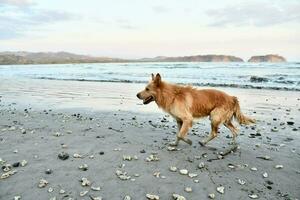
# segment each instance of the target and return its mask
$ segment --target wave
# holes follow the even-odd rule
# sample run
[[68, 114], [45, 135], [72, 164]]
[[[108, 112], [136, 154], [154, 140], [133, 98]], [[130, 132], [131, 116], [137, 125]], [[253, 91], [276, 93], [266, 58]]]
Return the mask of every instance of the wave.
[[[279, 87], [275, 86], [258, 86], [247, 84], [243, 84], [223, 83], [180, 83], [180, 82], [176, 84], [181, 84], [197, 86], [208, 87], [226, 87], [235, 88], [254, 89], [263, 89], [274, 90], [293, 91], [300, 91], [300, 88]], [[85, 82], [83, 81], [90, 82], [106, 82], [125, 83], [148, 83], [148, 81], [131, 80], [121, 79], [109, 79], [111, 80], [105, 79], [90, 79], [78, 78], [80, 79], [74, 78], [61, 78], [43, 77], [36, 77], [35, 79], [53, 80], [66, 81], [78, 81]]]

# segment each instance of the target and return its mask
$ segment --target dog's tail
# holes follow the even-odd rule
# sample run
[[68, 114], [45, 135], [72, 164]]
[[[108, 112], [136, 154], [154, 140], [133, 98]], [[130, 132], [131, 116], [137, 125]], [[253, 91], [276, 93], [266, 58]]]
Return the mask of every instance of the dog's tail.
[[247, 125], [253, 123], [255, 123], [255, 119], [252, 119], [244, 115], [243, 114], [241, 111], [238, 99], [236, 98], [238, 97], [233, 97], [234, 101], [234, 116], [237, 121], [242, 125], [242, 124]]

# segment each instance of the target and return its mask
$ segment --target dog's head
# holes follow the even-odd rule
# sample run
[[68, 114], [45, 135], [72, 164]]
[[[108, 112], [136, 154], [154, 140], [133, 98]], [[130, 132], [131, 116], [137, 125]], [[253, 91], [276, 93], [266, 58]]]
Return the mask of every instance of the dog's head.
[[151, 102], [156, 100], [157, 94], [157, 92], [161, 83], [161, 77], [159, 73], [155, 75], [155, 77], [153, 73], [150, 81], [145, 88], [145, 89], [138, 93], [137, 96], [139, 99], [143, 100], [143, 104], [147, 104]]

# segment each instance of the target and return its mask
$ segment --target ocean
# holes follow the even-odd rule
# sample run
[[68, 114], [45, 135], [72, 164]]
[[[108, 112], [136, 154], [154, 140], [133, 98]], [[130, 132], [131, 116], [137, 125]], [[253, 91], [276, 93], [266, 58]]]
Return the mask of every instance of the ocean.
[[47, 64], [25, 65], [0, 65], [0, 78], [27, 79], [40, 79], [72, 81], [116, 82], [137, 83], [147, 83], [150, 79], [151, 73], [160, 73], [163, 79], [170, 82], [182, 84], [189, 84], [197, 86], [227, 87], [248, 88], [279, 90], [285, 90], [300, 91], [300, 63], [233, 63], [189, 62], [171, 62], [169, 63], [101, 63], [65, 64]]

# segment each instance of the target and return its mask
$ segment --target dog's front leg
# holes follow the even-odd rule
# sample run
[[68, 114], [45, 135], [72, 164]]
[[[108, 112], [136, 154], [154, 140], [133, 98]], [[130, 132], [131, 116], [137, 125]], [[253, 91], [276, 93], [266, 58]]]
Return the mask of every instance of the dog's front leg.
[[[186, 136], [188, 132], [189, 128], [193, 127], [192, 126], [192, 120], [186, 119], [187, 120], [182, 120], [180, 124], [182, 125], [178, 126], [179, 129], [180, 127], [179, 133], [178, 131], [177, 137], [175, 142], [170, 145], [175, 146], [177, 146], [180, 140], [181, 140], [189, 144], [190, 145], [192, 145], [192, 141], [190, 139], [186, 138]], [[177, 122], [178, 124], [178, 121]]]

